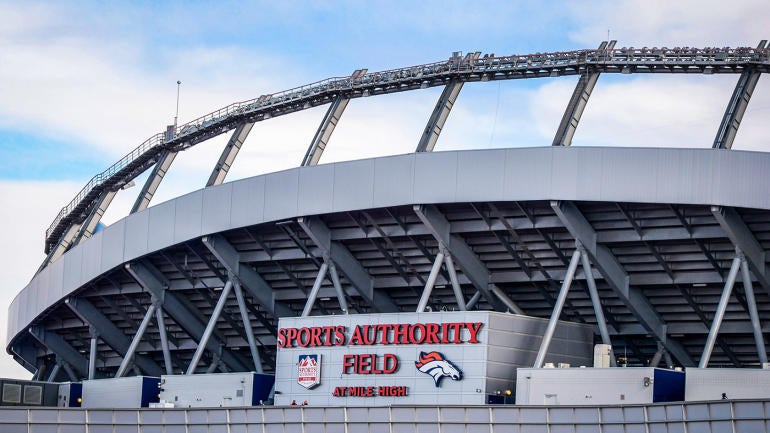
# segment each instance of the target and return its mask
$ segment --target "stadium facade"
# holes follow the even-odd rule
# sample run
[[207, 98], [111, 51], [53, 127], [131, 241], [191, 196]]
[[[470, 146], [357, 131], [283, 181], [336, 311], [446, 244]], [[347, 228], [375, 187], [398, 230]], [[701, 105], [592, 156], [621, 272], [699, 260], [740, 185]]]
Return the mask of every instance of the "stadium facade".
[[[648, 367], [738, 367], [760, 370], [767, 362], [763, 334], [770, 309], [770, 193], [770, 153], [730, 150], [759, 75], [770, 67], [765, 40], [756, 48], [621, 48], [609, 40], [595, 50], [502, 57], [455, 53], [446, 61], [371, 74], [367, 70], [238, 103], [152, 137], [106, 171], [95, 176], [59, 214], [46, 233], [44, 264], [10, 306], [7, 351], [39, 380], [56, 381], [139, 375], [153, 376], [221, 372], [276, 372], [277, 402], [292, 395], [280, 389], [285, 323], [326, 320], [303, 338], [318, 338], [340, 320], [353, 329], [361, 323], [387, 324], [384, 340], [418, 322], [441, 348], [441, 323], [478, 323], [473, 320], [426, 321], [424, 315], [512, 314], [542, 318], [543, 326], [529, 343], [532, 366], [540, 368], [559, 349], [557, 324], [593, 330], [586, 343], [611, 344], [612, 365]], [[732, 73], [740, 77], [710, 149], [570, 147], [571, 139], [601, 73]], [[550, 147], [432, 152], [445, 122], [465, 82], [565, 76], [580, 78]], [[436, 86], [445, 87], [413, 154], [317, 165], [350, 99]], [[330, 105], [300, 167], [225, 183], [227, 173], [255, 122], [324, 104]], [[153, 195], [178, 152], [231, 130], [232, 134], [204, 189], [149, 207]], [[117, 192], [144, 171], [151, 171], [129, 215], [98, 232], [96, 226]], [[401, 364], [433, 361], [419, 350], [413, 355], [398, 354]], [[381, 365], [349, 364], [350, 372], [390, 368], [382, 352]], [[430, 405], [438, 401], [429, 394], [414, 394], [409, 404]], [[468, 362], [474, 354], [450, 353]], [[498, 344], [485, 328], [485, 343]], [[474, 385], [484, 396], [496, 391]], [[465, 339], [474, 327], [461, 327]]]

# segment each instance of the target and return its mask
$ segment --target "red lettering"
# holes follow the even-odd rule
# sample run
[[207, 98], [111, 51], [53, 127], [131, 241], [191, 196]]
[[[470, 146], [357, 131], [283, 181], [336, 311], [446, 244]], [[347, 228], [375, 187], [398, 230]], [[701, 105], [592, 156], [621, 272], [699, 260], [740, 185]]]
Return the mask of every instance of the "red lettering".
[[297, 337], [298, 346], [301, 347], [307, 347], [310, 341], [311, 331], [309, 328], [304, 327], [298, 330]]
[[368, 374], [372, 373], [371, 368], [371, 359], [372, 355], [358, 355], [358, 364], [356, 370], [357, 374]]
[[322, 328], [325, 336], [325, 338], [323, 342], [323, 346], [332, 346], [332, 340], [334, 327], [328, 326]]
[[452, 342], [456, 344], [458, 344], [462, 343], [461, 336], [461, 331], [463, 324], [461, 323], [450, 323], [449, 326], [453, 331], [454, 333], [454, 338]]
[[344, 345], [345, 345], [345, 333], [346, 329], [345, 326], [335, 326], [335, 340], [334, 344], [339, 346]]
[[351, 374], [348, 370], [352, 368], [355, 372], [356, 358], [356, 356], [347, 354], [343, 356], [343, 374]]
[[439, 344], [440, 342], [438, 338], [437, 334], [440, 328], [438, 324], [432, 323], [428, 323], [426, 326], [426, 333], [425, 344]]
[[362, 343], [361, 328], [360, 326], [356, 326], [354, 330], [353, 335], [351, 336], [349, 344], [352, 345], [361, 345]]
[[378, 330], [380, 333], [380, 344], [386, 345], [391, 343], [389, 339], [389, 329], [395, 325], [385, 324], [381, 324], [383, 325], [377, 325]]
[[393, 326], [394, 333], [393, 331], [393, 344], [409, 344], [408, 337], [408, 325], [404, 324], [397, 324]]
[[394, 354], [384, 354], [384, 367], [382, 371], [383, 374], [392, 374], [397, 371], [399, 366], [398, 359]]
[[483, 324], [482, 322], [478, 322], [474, 323], [467, 323], [465, 324], [470, 332], [470, 338], [467, 343], [479, 343], [478, 338], [477, 340], [479, 330], [480, 330]]
[[296, 339], [298, 331], [296, 328], [289, 328], [287, 331], [287, 347], [293, 347], [294, 345], [294, 340]]
[[278, 341], [277, 345], [281, 348], [287, 347], [286, 336], [286, 328], [281, 328], [283, 329], [279, 329], [277, 335]]
[[[425, 325], [417, 323], [411, 326], [409, 333], [409, 340], [410, 344], [423, 344], [426, 337], [426, 329]], [[419, 329], [419, 338], [417, 332]]]
[[449, 328], [448, 324], [444, 323], [440, 326], [442, 326], [441, 344], [447, 344], [449, 343], [448, 336], [449, 332]]
[[323, 344], [321, 340], [321, 335], [323, 331], [323, 328], [319, 327], [312, 327], [314, 328], [310, 328], [311, 334], [309, 346], [320, 346]]

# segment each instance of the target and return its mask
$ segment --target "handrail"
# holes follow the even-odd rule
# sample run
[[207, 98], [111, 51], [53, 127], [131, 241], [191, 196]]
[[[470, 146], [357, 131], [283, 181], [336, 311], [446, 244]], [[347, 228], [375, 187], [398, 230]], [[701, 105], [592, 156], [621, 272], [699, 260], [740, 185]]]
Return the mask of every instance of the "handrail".
[[[485, 78], [504, 79], [539, 77], [542, 70], [563, 71], [574, 74], [579, 73], [581, 67], [603, 67], [605, 72], [635, 72], [631, 67], [647, 72], [681, 72], [695, 68], [694, 72], [739, 73], [743, 70], [735, 67], [758, 65], [770, 67], [770, 49], [742, 48], [628, 48], [601, 50], [595, 49], [521, 55], [496, 56], [492, 54], [476, 59], [453, 56], [449, 60], [345, 77], [333, 77], [282, 91], [231, 104], [192, 120], [175, 128], [171, 137], [164, 133], [155, 134], [105, 170], [92, 178], [67, 205], [62, 208], [46, 231], [46, 243], [56, 242], [52, 238], [62, 222], [84, 203], [88, 196], [136, 160], [167, 147], [182, 146], [207, 133], [214, 127], [237, 118], [281, 108], [294, 103], [305, 102], [340, 91], [354, 92], [412, 83], [419, 81], [430, 86], [443, 85], [443, 81], [434, 82], [433, 79], [451, 77], [468, 81]], [[413, 90], [413, 86], [393, 91]], [[367, 96], [363, 93], [350, 96]], [[127, 182], [132, 178], [118, 179]]]

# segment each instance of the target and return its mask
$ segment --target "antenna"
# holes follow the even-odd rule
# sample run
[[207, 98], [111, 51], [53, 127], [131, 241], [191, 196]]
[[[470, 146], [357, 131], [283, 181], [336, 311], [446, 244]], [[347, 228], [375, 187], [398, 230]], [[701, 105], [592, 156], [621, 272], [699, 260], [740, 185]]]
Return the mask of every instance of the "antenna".
[[179, 108], [179, 101], [180, 91], [181, 81], [177, 79], [177, 92], [176, 107], [176, 111], [174, 119], [174, 128], [176, 128], [177, 124]]

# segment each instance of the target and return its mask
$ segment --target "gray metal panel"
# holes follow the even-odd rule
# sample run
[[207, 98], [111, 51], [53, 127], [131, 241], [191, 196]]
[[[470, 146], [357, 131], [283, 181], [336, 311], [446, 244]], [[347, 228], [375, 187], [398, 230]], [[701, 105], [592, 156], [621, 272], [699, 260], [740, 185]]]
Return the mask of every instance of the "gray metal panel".
[[339, 211], [360, 209], [362, 204], [366, 208], [372, 207], [374, 168], [374, 159], [357, 160], [341, 164], [335, 164], [334, 181], [334, 195], [332, 207], [332, 211]]
[[414, 174], [414, 155], [404, 155], [380, 158], [375, 159], [374, 170], [373, 201], [373, 207], [381, 207], [395, 205], [401, 203], [412, 203], [412, 189]]
[[[265, 195], [265, 175], [238, 181], [232, 183], [232, 194], [230, 214], [231, 224], [232, 227], [241, 227], [258, 223], [264, 221]], [[224, 186], [222, 185], [211, 189], [217, 191]]]
[[[103, 230], [101, 269], [104, 271], [120, 265], [124, 260], [124, 247], [126, 234], [125, 231], [125, 220], [120, 220], [107, 227]], [[89, 238], [86, 242], [90, 242]]]
[[[467, 200], [472, 201], [480, 189], [484, 189], [490, 201], [504, 200], [503, 190], [505, 170], [505, 150], [477, 150], [470, 152], [465, 152], [458, 154], [457, 175], [457, 191], [456, 200], [461, 201]], [[479, 170], [479, 167], [484, 167], [484, 170]]]
[[130, 215], [125, 220], [127, 233], [133, 234], [127, 237], [125, 242], [124, 253], [125, 258], [136, 257], [145, 254], [148, 249], [148, 240], [151, 236], [148, 236], [149, 229], [150, 211], [141, 211]]
[[[601, 193], [603, 200], [607, 197], [625, 197], [624, 201], [629, 201], [633, 202], [644, 201], [644, 198], [657, 191], [658, 181], [655, 170], [657, 162], [657, 152], [651, 152], [647, 149], [641, 149], [631, 148], [622, 153], [603, 151], [601, 178]], [[558, 173], [554, 166], [554, 173]], [[634, 164], [628, 164], [631, 160]]]
[[83, 274], [84, 279], [89, 277], [98, 275], [101, 271], [102, 243], [103, 235], [101, 231], [92, 236], [87, 242], [81, 242], [78, 246], [83, 249], [82, 276]]
[[511, 198], [516, 197], [516, 200], [528, 200], [541, 199], [545, 197], [551, 197], [551, 172], [550, 168], [552, 164], [553, 152], [551, 148], [533, 148], [528, 152], [519, 152], [515, 149], [507, 149], [505, 158], [506, 166], [504, 181], [504, 196]]
[[202, 215], [201, 232], [205, 234], [213, 233], [228, 229], [231, 225], [231, 206], [233, 183], [226, 183], [217, 188], [207, 188], [203, 190]]
[[415, 171], [413, 189], [413, 200], [418, 203], [438, 203], [455, 201], [457, 181], [457, 163], [458, 157], [457, 152], [427, 152], [415, 154]]
[[302, 215], [314, 215], [328, 209], [334, 198], [334, 178], [335, 164], [324, 164], [311, 169], [299, 170], [298, 213]]
[[175, 207], [174, 199], [151, 207], [143, 212], [149, 212], [148, 247], [150, 251], [160, 249], [173, 243], [174, 235]]
[[82, 248], [75, 246], [77, 247], [71, 249], [66, 256], [62, 257], [59, 263], [63, 264], [63, 282], [62, 287], [76, 287], [82, 280], [82, 266], [83, 252]]
[[[696, 154], [678, 152], [677, 149], [658, 149], [658, 158], [655, 169], [657, 177], [666, 180], [658, 183], [657, 187], [656, 196], [661, 197], [666, 197], [671, 201], [677, 203], [699, 198], [707, 198], [712, 190], [713, 174], [711, 170], [701, 172], [694, 170], [695, 166], [710, 166], [713, 153], [694, 153]], [[681, 188], [671, 188], [672, 184], [681, 185]]]
[[283, 171], [266, 176], [265, 185], [264, 220], [272, 220], [288, 218], [296, 215], [298, 205], [297, 200], [298, 194], [299, 170], [298, 168]]
[[202, 220], [202, 189], [194, 192], [187, 194], [174, 200], [175, 208], [174, 242], [179, 243], [198, 236], [201, 234]]

